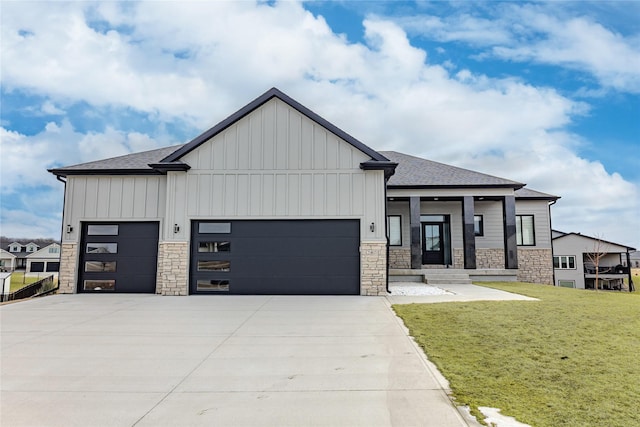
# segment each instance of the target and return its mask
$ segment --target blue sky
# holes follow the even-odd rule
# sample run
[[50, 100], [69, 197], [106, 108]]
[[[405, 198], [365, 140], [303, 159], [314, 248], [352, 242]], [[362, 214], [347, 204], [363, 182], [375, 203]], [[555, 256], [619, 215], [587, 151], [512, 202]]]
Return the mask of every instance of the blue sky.
[[531, 188], [563, 197], [553, 208], [553, 228], [594, 235], [640, 248], [640, 2], [446, 2], [442, 1], [386, 2], [346, 1], [326, 2], [2, 2], [0, 160], [1, 234], [16, 237], [59, 237], [63, 186], [45, 169], [186, 142], [274, 85], [376, 150], [395, 150], [527, 183]]

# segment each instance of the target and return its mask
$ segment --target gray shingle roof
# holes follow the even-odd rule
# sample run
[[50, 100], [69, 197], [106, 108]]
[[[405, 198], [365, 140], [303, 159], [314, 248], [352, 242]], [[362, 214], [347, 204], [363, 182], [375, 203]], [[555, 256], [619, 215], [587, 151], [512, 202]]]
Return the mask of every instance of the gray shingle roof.
[[525, 187], [515, 191], [515, 197], [523, 199], [526, 198], [533, 199], [552, 200], [556, 200], [561, 197], [549, 194], [540, 192], [535, 190], [529, 189]]
[[184, 145], [181, 144], [148, 151], [135, 153], [86, 163], [78, 164], [49, 170], [54, 174], [64, 176], [68, 173], [72, 173], [82, 171], [92, 172], [93, 173], [101, 171], [109, 172], [118, 171], [138, 171], [136, 172], [144, 171], [153, 172], [153, 168], [150, 167], [149, 164], [157, 163]]
[[393, 151], [381, 151], [380, 153], [392, 161], [398, 163], [395, 173], [389, 180], [388, 185], [392, 187], [493, 187], [521, 188], [525, 185], [518, 182], [448, 165]]

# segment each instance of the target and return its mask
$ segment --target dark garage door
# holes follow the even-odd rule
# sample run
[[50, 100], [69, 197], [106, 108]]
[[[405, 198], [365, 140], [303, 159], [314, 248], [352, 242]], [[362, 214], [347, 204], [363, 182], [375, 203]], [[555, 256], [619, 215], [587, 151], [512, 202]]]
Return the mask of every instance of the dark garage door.
[[44, 272], [44, 262], [32, 262], [31, 265], [30, 271], [33, 272]]
[[49, 272], [58, 272], [59, 270], [59, 262], [48, 262], [46, 266], [46, 271]]
[[121, 223], [82, 223], [81, 255], [80, 259], [78, 292], [151, 293], [155, 292], [159, 228], [157, 222], [123, 222]]
[[190, 282], [190, 293], [260, 294], [353, 295], [359, 294], [360, 263], [359, 258], [359, 220], [274, 220], [270, 221], [194, 221], [192, 225], [192, 244]]

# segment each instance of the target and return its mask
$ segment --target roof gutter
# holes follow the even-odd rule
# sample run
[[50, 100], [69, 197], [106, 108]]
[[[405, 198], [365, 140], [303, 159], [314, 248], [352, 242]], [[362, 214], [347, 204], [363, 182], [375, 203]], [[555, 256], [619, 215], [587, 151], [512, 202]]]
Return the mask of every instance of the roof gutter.
[[[364, 162], [360, 163], [360, 169], [365, 170], [384, 170], [385, 184], [389, 178], [395, 174], [395, 170], [398, 165], [399, 164], [391, 161], [380, 161], [371, 160]], [[386, 197], [386, 193], [387, 185], [385, 185], [385, 195]]]

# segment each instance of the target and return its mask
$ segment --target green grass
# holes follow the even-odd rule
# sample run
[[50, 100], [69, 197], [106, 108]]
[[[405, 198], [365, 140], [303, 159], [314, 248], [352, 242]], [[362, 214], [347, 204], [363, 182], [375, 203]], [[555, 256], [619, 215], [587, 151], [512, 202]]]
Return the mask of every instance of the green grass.
[[11, 276], [11, 283], [10, 292], [14, 292], [30, 284], [40, 280], [40, 278], [36, 277], [25, 276], [25, 272], [14, 272]]
[[635, 292], [640, 292], [640, 269], [638, 268], [632, 268], [631, 270], [633, 283], [635, 288]]
[[394, 305], [394, 310], [403, 320], [416, 340], [449, 381], [455, 398], [459, 404], [470, 405], [473, 414], [480, 419], [479, 406], [498, 407], [505, 414], [536, 427], [587, 426], [627, 427], [640, 425], [640, 293], [596, 292], [521, 283], [490, 283], [485, 285], [537, 298], [541, 301], [512, 301]]

